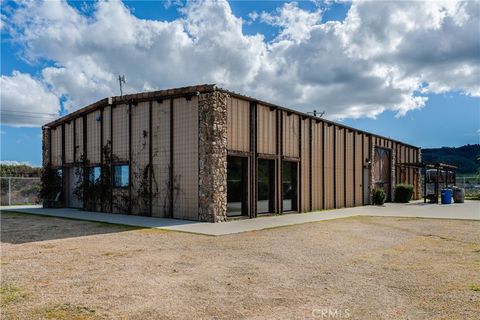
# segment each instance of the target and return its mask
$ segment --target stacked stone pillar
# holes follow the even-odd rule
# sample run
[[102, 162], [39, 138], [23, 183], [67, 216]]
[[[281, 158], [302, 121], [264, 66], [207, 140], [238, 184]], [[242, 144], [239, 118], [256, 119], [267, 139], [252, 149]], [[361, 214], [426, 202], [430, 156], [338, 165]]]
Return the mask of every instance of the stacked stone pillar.
[[199, 142], [198, 146], [199, 156], [199, 221], [216, 222], [226, 221], [227, 201], [227, 101], [228, 95], [221, 92], [216, 91], [199, 95]]

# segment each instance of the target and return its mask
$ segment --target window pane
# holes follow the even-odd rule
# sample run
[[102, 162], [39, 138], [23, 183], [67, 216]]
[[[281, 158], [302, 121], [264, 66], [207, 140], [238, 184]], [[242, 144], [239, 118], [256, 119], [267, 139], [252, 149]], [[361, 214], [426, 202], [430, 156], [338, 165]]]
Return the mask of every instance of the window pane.
[[117, 187], [128, 187], [129, 183], [129, 166], [127, 165], [121, 165], [117, 166], [114, 166], [114, 186]]
[[96, 183], [98, 182], [100, 178], [101, 168], [98, 166], [94, 167], [91, 167], [89, 173], [89, 181], [92, 183]]

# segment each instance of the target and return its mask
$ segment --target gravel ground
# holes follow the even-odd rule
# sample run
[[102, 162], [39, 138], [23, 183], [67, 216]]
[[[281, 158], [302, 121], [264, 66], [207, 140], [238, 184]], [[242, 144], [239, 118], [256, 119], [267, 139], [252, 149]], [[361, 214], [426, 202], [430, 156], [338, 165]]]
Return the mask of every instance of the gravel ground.
[[401, 218], [357, 217], [216, 237], [148, 229], [139, 229], [96, 223], [10, 213], [1, 213], [1, 298], [2, 319], [282, 319], [480, 319], [480, 221]]

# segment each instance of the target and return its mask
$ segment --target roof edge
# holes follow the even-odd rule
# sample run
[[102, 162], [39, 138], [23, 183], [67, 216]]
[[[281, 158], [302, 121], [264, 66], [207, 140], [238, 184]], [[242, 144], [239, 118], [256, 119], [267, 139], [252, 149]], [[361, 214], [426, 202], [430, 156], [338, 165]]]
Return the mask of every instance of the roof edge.
[[42, 126], [42, 129], [58, 126], [73, 119], [94, 111], [106, 106], [111, 105], [127, 103], [131, 103], [148, 101], [153, 99], [166, 98], [170, 98], [194, 95], [201, 93], [213, 92], [213, 91], [217, 90], [216, 84], [204, 84], [199, 85], [170, 89], [142, 92], [133, 94], [129, 94], [121, 96], [115, 96], [104, 98], [57, 119]]

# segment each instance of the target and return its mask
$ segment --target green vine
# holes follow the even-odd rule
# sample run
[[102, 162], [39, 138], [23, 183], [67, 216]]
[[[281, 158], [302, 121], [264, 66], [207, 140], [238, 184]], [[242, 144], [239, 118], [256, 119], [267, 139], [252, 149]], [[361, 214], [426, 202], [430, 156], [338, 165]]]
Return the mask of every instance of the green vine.
[[41, 187], [39, 193], [39, 198], [42, 200], [51, 200], [55, 198], [58, 192], [62, 192], [62, 177], [59, 173], [60, 171], [51, 167], [52, 166], [47, 166], [42, 169], [41, 174]]

